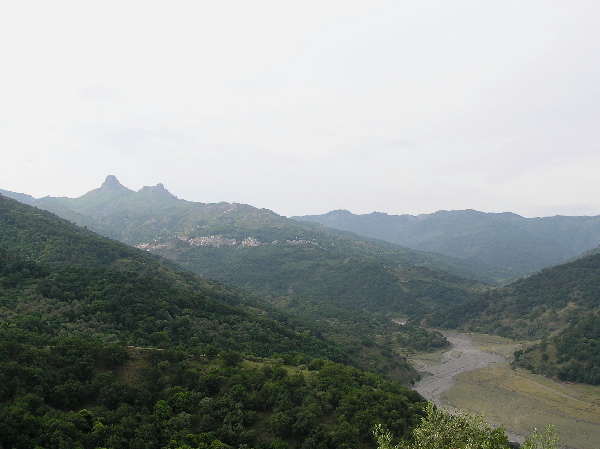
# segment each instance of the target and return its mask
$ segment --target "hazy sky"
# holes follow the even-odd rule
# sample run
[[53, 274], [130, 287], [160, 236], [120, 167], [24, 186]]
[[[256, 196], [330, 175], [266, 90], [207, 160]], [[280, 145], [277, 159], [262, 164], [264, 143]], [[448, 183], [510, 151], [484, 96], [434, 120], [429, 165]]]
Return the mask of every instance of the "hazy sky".
[[99, 186], [110, 173], [131, 189], [162, 183], [179, 198], [202, 202], [239, 202], [270, 209], [285, 216], [323, 213], [342, 208], [357, 213], [419, 214], [444, 209], [474, 209], [491, 212], [511, 211], [525, 216], [600, 215], [600, 2], [595, 0], [401, 1], [254, 1], [132, 2], [127, 1], [59, 2], [4, 1], [0, 9], [0, 188], [40, 196], [77, 197]]

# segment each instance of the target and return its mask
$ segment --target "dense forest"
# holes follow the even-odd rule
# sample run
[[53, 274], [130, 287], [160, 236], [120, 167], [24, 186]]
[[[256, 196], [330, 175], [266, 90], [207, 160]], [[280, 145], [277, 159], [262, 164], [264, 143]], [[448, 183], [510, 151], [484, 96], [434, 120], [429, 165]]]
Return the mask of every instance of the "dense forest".
[[[105, 238], [45, 211], [0, 196], [0, 447], [35, 447], [280, 448], [372, 448], [383, 443], [376, 427], [388, 429], [401, 448], [417, 444], [420, 430], [432, 415], [421, 396], [401, 385], [418, 376], [402, 355], [448, 347], [442, 335], [411, 324], [398, 325], [389, 318], [412, 317], [413, 322], [543, 339], [515, 354], [515, 364], [563, 379], [598, 384], [600, 376], [595, 353], [600, 340], [596, 301], [598, 262], [594, 255], [551, 269], [501, 289], [489, 290], [473, 282], [424, 266], [399, 267], [396, 251], [376, 242], [317, 237], [277, 248], [275, 243], [254, 248], [186, 247], [177, 258], [189, 268], [199, 267], [245, 289], [203, 278], [162, 257]], [[480, 437], [507, 448], [503, 429]], [[549, 336], [549, 323], [563, 331]], [[452, 419], [443, 425], [451, 429], [457, 424]]]
[[[0, 255], [0, 427], [0, 442], [4, 448], [58, 447], [191, 447], [195, 448], [240, 447], [270, 448], [303, 447], [307, 448], [374, 447], [373, 426], [380, 422], [392, 429], [398, 437], [405, 437], [423, 414], [424, 398], [397, 383], [361, 369], [361, 360], [319, 334], [319, 330], [237, 290], [192, 275], [152, 255], [94, 235], [48, 213], [0, 197], [0, 229], [2, 237]], [[410, 367], [400, 358], [398, 369], [410, 375]], [[365, 342], [367, 348], [378, 342]]]
[[563, 381], [600, 385], [600, 317], [596, 311], [588, 313], [570, 323], [566, 329], [557, 335], [551, 336], [516, 352], [514, 365], [523, 367], [535, 372], [551, 376]]
[[0, 329], [1, 342], [0, 441], [7, 448], [80, 448], [97, 447], [126, 448], [223, 448], [230, 447], [285, 448], [290, 443], [307, 448], [370, 447], [373, 424], [383, 422], [401, 436], [410, 429], [421, 413], [423, 402], [419, 395], [394, 383], [344, 365], [316, 358], [305, 366], [287, 366], [281, 361], [247, 358], [235, 351], [226, 351], [217, 356], [216, 352], [200, 355], [196, 351], [145, 349], [105, 343], [87, 336], [53, 337], [23, 328], [28, 326], [3, 325]]
[[567, 263], [546, 269], [534, 275], [523, 278], [503, 288], [490, 290], [474, 300], [449, 308], [442, 313], [435, 314], [429, 319], [432, 325], [452, 327], [462, 326], [471, 330], [493, 333], [500, 335], [530, 339], [547, 337], [551, 332], [562, 329], [569, 324], [585, 316], [588, 312], [595, 311], [600, 307], [600, 253], [592, 253]]
[[[445, 267], [461, 274], [466, 269], [446, 259], [409, 250], [393, 245], [290, 220], [266, 210], [239, 204], [203, 204], [176, 199], [162, 186], [148, 187], [134, 193], [109, 176], [102, 186], [76, 199], [48, 197], [31, 201], [37, 206], [52, 209], [61, 215], [106, 235], [132, 245], [146, 242], [147, 256], [161, 255], [200, 275], [231, 285], [235, 285], [261, 299], [260, 309], [264, 309], [266, 300], [272, 307], [310, 323], [312, 331], [341, 346], [355, 359], [360, 359], [362, 366], [399, 379], [414, 376], [408, 372], [401, 357], [418, 349], [411, 342], [421, 341], [423, 337], [398, 339], [394, 335], [399, 329], [390, 319], [427, 313], [440, 307], [461, 302], [472, 297], [486, 286], [440, 269]], [[117, 260], [123, 265], [137, 259], [124, 255]], [[210, 245], [196, 245], [198, 239], [209, 239]], [[250, 236], [251, 246], [240, 244]], [[439, 338], [432, 332], [431, 341]], [[155, 257], [163, 265], [168, 263]]]

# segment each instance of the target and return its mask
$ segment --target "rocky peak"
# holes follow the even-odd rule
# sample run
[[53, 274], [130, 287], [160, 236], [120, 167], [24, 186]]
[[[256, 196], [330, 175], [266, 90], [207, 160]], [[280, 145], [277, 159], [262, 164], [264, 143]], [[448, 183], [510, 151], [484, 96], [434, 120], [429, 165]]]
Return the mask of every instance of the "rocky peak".
[[178, 200], [178, 198], [172, 194], [166, 189], [162, 183], [160, 183], [155, 186], [146, 186], [139, 190], [138, 194], [148, 195], [149, 196], [165, 198], [174, 199]]
[[131, 190], [123, 186], [114, 175], [108, 175], [100, 188], [100, 191], [105, 192], [125, 192], [123, 191], [131, 192]]

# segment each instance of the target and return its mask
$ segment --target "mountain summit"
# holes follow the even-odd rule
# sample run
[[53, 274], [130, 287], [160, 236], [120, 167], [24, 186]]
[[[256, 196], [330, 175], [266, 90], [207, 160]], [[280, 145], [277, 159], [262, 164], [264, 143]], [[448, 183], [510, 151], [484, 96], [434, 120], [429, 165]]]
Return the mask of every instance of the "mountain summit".
[[179, 201], [178, 198], [167, 190], [161, 182], [155, 186], [145, 186], [136, 192], [122, 185], [114, 175], [108, 175], [100, 188], [95, 189], [80, 197], [85, 199], [91, 196], [95, 198], [102, 197], [105, 201], [108, 197], [114, 202], [116, 193], [118, 197], [138, 197], [148, 199], [150, 198], [154, 201], [158, 200], [163, 201]]
[[100, 191], [105, 192], [113, 192], [124, 191], [131, 192], [131, 190], [122, 185], [114, 175], [108, 175], [103, 183], [100, 188]]
[[162, 197], [160, 198], [179, 200], [178, 198], [167, 190], [161, 182], [155, 186], [145, 186], [137, 192], [138, 194], [157, 197]]

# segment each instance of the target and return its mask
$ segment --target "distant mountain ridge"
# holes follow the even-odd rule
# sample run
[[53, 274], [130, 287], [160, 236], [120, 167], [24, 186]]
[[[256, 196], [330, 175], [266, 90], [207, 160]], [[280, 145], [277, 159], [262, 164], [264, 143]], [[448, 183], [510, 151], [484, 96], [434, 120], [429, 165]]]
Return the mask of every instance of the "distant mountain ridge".
[[322, 215], [300, 216], [293, 219], [317, 223], [336, 229], [348, 231], [364, 236], [383, 240], [409, 248], [450, 256], [473, 262], [496, 266], [498, 270], [498, 277], [508, 281], [538, 271], [543, 268], [565, 262], [590, 250], [600, 244], [600, 216], [589, 217], [583, 216], [562, 216], [535, 218], [525, 218], [513, 213], [486, 213], [473, 210], [443, 211], [415, 216], [409, 215], [390, 215], [378, 212], [362, 215], [356, 215], [346, 210], [337, 210]]
[[316, 225], [288, 219], [268, 210], [237, 203], [208, 204], [181, 200], [168, 192], [161, 184], [134, 192], [121, 185], [114, 176], [108, 176], [101, 187], [74, 199], [47, 197], [32, 201], [33, 205], [45, 209], [106, 236], [169, 258], [202, 275], [249, 289], [292, 304], [298, 296], [330, 301], [359, 310], [363, 308], [389, 310], [406, 313], [430, 308], [429, 302], [459, 301], [471, 295], [473, 289], [479, 289], [472, 280], [484, 278], [458, 260], [428, 254]]
[[[434, 256], [317, 225], [290, 220], [271, 211], [234, 203], [207, 204], [181, 200], [172, 195], [161, 185], [132, 192], [110, 176], [101, 186], [77, 198], [43, 198], [33, 201], [33, 205], [100, 234], [174, 261], [181, 266], [207, 278], [238, 287], [266, 300], [269, 304], [314, 324], [324, 336], [351, 348], [363, 365], [393, 375], [404, 372], [397, 364], [405, 363], [394, 353], [387, 350], [381, 335], [396, 335], [399, 327], [387, 317], [387, 313], [402, 317], [417, 316], [445, 304], [463, 302], [485, 288], [481, 283], [458, 276], [458, 273], [477, 275], [449, 258]], [[412, 335], [402, 340], [413, 347], [421, 337]], [[422, 340], [424, 345], [439, 344], [426, 335]], [[414, 334], [419, 330], [403, 326], [403, 332]]]
[[[570, 262], [548, 268], [498, 289], [490, 289], [438, 270], [452, 259], [434, 260], [431, 255], [309, 223], [287, 219], [269, 211], [238, 204], [202, 204], [177, 199], [160, 185], [134, 192], [109, 177], [103, 186], [75, 199], [47, 198], [37, 201], [65, 211], [68, 221], [77, 215], [93, 224], [120, 233], [122, 239], [145, 242], [152, 247], [150, 252], [165, 256], [198, 273], [245, 288], [260, 295], [272, 304], [298, 313], [315, 323], [341, 323], [352, 331], [337, 333], [355, 348], [372, 348], [371, 336], [380, 326], [367, 311], [412, 317], [429, 326], [492, 333], [528, 339], [542, 339], [541, 343], [515, 355], [515, 364], [563, 379], [600, 385], [600, 358], [595, 355], [600, 344], [600, 309], [598, 293], [600, 284], [600, 253], [597, 248]], [[478, 251], [493, 253], [497, 257], [507, 254], [520, 242], [521, 257], [537, 245], [553, 246], [559, 236], [572, 245], [589, 243], [593, 239], [597, 217], [549, 217], [545, 219], [527, 219], [511, 213], [490, 214], [474, 211], [442, 211], [430, 216], [402, 217], [408, 223], [421, 222], [429, 232], [426, 236], [446, 237], [451, 234], [468, 242], [476, 235], [482, 240], [481, 246], [464, 249], [462, 255], [477, 260]], [[371, 213], [371, 218], [395, 221], [397, 217]], [[336, 211], [343, 216], [354, 217], [348, 211]], [[361, 359], [370, 365], [376, 359]]]

